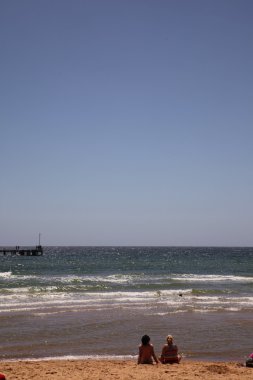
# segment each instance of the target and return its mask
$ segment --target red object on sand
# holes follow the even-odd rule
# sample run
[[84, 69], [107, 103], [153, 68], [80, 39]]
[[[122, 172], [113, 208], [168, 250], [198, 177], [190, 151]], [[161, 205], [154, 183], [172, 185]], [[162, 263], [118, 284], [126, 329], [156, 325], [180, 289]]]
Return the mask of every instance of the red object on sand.
[[6, 379], [5, 375], [0, 373], [0, 380], [6, 380]]

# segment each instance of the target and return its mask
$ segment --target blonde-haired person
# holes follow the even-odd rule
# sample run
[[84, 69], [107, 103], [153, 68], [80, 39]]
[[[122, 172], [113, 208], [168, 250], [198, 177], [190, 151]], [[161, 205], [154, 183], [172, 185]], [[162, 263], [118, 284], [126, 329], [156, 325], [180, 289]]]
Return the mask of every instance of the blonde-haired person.
[[179, 363], [181, 359], [181, 355], [178, 354], [178, 347], [173, 342], [173, 337], [172, 335], [168, 335], [166, 339], [167, 343], [163, 346], [162, 351], [161, 357], [160, 359], [161, 363], [165, 364], [169, 363], [171, 364], [176, 363], [180, 364]]

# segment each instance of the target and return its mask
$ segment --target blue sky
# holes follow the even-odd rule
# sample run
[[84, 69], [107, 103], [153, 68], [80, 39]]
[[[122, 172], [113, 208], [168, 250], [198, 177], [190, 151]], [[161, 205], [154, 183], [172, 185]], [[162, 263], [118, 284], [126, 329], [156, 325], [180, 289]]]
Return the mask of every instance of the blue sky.
[[0, 209], [0, 245], [37, 244], [39, 231], [44, 245], [253, 245], [253, 187], [252, 164], [253, 119], [252, 115], [253, 87], [253, 25], [252, 20], [253, 4], [252, 0], [81, 0], [2, 0], [0, 4], [0, 105], [0, 166], [1, 176]]

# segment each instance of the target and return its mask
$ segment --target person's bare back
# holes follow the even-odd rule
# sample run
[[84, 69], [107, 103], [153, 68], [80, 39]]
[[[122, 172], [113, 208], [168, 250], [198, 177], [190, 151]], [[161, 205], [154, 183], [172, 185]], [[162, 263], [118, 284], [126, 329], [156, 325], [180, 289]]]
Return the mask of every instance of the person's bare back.
[[145, 334], [142, 338], [142, 343], [139, 347], [139, 353], [138, 360], [138, 364], [153, 364], [153, 358], [158, 365], [158, 360], [155, 354], [153, 345], [150, 342], [150, 338], [146, 335]]

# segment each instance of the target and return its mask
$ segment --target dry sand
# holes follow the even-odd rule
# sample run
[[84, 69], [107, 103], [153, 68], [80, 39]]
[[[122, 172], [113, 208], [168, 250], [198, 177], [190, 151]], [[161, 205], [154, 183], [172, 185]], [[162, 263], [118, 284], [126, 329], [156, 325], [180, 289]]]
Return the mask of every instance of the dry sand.
[[174, 379], [187, 380], [206, 379], [210, 380], [215, 379], [253, 379], [253, 368], [246, 368], [241, 363], [227, 362], [198, 362], [184, 361], [179, 364], [167, 365], [138, 365], [133, 361], [121, 361], [105, 360], [101, 361], [93, 360], [53, 360], [51, 361], [26, 361], [0, 362], [0, 371], [6, 375], [7, 380], [66, 380], [96, 380], [113, 379], [122, 380], [155, 380]]

